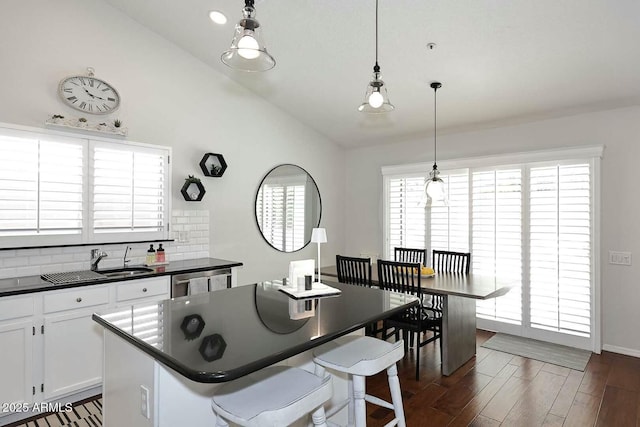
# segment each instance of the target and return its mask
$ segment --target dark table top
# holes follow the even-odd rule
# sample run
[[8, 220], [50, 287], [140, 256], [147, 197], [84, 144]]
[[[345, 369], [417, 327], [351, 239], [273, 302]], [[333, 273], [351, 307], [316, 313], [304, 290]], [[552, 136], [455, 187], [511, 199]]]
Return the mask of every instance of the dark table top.
[[[499, 278], [494, 276], [475, 274], [445, 273], [437, 273], [430, 277], [421, 277], [421, 288], [424, 293], [442, 295], [449, 295], [475, 299], [486, 299], [495, 298], [504, 295], [510, 290], [513, 285], [513, 281]], [[337, 268], [335, 265], [320, 268], [322, 277], [332, 277], [337, 281]], [[372, 284], [378, 285], [378, 276], [377, 263], [372, 264]]]
[[173, 261], [166, 265], [153, 267], [151, 272], [139, 274], [128, 277], [107, 278], [99, 280], [95, 280], [66, 284], [55, 285], [43, 279], [39, 276], [29, 276], [4, 279], [0, 279], [0, 297], [61, 289], [99, 284], [127, 280], [134, 280], [167, 275], [173, 275], [182, 273], [222, 269], [235, 267], [244, 265], [240, 262], [213, 258], [202, 258], [180, 261]]
[[232, 380], [278, 362], [361, 328], [373, 321], [383, 319], [416, 304], [418, 300], [412, 296], [356, 286], [330, 282], [325, 280], [325, 284], [342, 290], [341, 295], [307, 300], [294, 300], [280, 290], [282, 281], [265, 282], [163, 301], [158, 303], [120, 309], [101, 315], [93, 314], [94, 320], [163, 364], [194, 381], [206, 383], [224, 382]]

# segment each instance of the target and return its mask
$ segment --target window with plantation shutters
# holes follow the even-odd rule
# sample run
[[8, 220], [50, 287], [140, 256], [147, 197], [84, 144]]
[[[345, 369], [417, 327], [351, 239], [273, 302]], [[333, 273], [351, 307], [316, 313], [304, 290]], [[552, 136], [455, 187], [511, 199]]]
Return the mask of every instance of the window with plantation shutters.
[[0, 124], [0, 235], [3, 247], [21, 247], [119, 241], [126, 240], [129, 235], [136, 233], [136, 239], [167, 239], [168, 225], [170, 174], [168, 161], [170, 149], [131, 142], [89, 139], [45, 130], [37, 130]]
[[591, 181], [590, 164], [580, 164], [558, 165], [530, 168], [530, 249], [531, 327], [576, 335], [589, 336], [591, 332], [591, 196]]
[[393, 258], [393, 246], [412, 245], [423, 248], [425, 235], [430, 248], [471, 253], [471, 274], [495, 276], [512, 287], [505, 296], [476, 302], [477, 327], [588, 349], [600, 349], [598, 324], [599, 312], [597, 267], [599, 263], [597, 246], [599, 159], [602, 155], [602, 147], [586, 147], [543, 152], [526, 153], [439, 163], [448, 196], [448, 205], [420, 208], [423, 183], [430, 165], [391, 166], [383, 168], [385, 188], [385, 211], [384, 225], [387, 238], [384, 257]]
[[6, 131], [0, 133], [0, 236], [80, 235], [83, 225], [83, 162], [84, 151], [82, 143], [40, 135]]
[[512, 323], [520, 324], [522, 319], [521, 287], [522, 275], [522, 172], [519, 168], [478, 171], [472, 173], [472, 258], [472, 272], [497, 276], [509, 281], [513, 287], [505, 296], [477, 302], [477, 313], [479, 317]]
[[393, 255], [395, 247], [425, 248], [426, 239], [426, 220], [424, 204], [424, 192], [425, 176], [415, 177], [392, 177], [388, 179], [387, 206], [388, 225], [387, 229], [388, 253]]
[[113, 148], [107, 145], [95, 144], [93, 152], [93, 228], [95, 233], [134, 232], [155, 232], [162, 231], [165, 223], [165, 180], [167, 164], [165, 152], [133, 147], [121, 147]]

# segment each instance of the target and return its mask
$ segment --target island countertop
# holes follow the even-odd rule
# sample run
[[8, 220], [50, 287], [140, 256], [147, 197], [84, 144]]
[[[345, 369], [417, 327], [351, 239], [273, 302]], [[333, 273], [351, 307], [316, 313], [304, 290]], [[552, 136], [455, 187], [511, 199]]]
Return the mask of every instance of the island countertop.
[[0, 279], [0, 297], [38, 292], [93, 285], [126, 280], [134, 280], [160, 276], [202, 271], [232, 268], [242, 266], [242, 262], [233, 261], [213, 258], [200, 258], [178, 261], [172, 261], [165, 265], [150, 267], [152, 271], [135, 275], [135, 276], [111, 278], [107, 277], [99, 280], [81, 281], [73, 283], [63, 284], [53, 284], [41, 278], [41, 276], [30, 276]]
[[307, 300], [294, 300], [281, 291], [282, 281], [270, 281], [168, 300], [157, 303], [129, 307], [104, 314], [93, 314], [93, 320], [161, 363], [193, 381], [204, 383], [215, 383], [229, 381], [276, 363], [361, 328], [373, 321], [383, 319], [418, 303], [418, 299], [409, 295], [332, 282], [324, 283], [341, 290], [341, 295]]

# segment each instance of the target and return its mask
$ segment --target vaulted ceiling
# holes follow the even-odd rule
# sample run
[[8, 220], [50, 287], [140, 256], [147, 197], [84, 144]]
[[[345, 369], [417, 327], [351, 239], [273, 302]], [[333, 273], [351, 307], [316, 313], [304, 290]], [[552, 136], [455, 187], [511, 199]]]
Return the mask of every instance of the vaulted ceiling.
[[[229, 45], [244, 2], [240, 0], [104, 0], [139, 22], [324, 135], [347, 147], [395, 142], [414, 137], [431, 135], [433, 128], [433, 93], [428, 84], [436, 79], [444, 85], [438, 92], [438, 129], [449, 132], [497, 126], [552, 117], [640, 104], [640, 1], [633, 0], [379, 0], [379, 60], [390, 99], [397, 109], [389, 114], [369, 116], [357, 111], [371, 76], [375, 52], [375, 0], [256, 0], [256, 17], [261, 23], [268, 49], [277, 61], [276, 68], [264, 73], [245, 73], [231, 70], [220, 61], [220, 55]], [[221, 10], [229, 20], [225, 25], [216, 25], [207, 17], [210, 10]], [[427, 49], [428, 42], [437, 44], [434, 50]]]

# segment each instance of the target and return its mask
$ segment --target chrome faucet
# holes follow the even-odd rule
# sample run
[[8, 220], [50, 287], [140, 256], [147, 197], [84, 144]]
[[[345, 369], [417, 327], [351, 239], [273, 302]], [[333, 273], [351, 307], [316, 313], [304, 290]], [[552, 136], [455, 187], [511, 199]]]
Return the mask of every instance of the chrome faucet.
[[128, 263], [130, 262], [130, 259], [127, 259], [127, 255], [129, 251], [132, 248], [129, 246], [127, 246], [125, 250], [124, 256], [123, 259], [123, 267], [126, 268]]
[[96, 271], [98, 269], [98, 265], [100, 261], [109, 255], [105, 252], [98, 249], [92, 249], [91, 252], [91, 257], [90, 268], [92, 271]]

